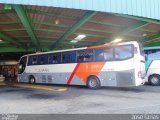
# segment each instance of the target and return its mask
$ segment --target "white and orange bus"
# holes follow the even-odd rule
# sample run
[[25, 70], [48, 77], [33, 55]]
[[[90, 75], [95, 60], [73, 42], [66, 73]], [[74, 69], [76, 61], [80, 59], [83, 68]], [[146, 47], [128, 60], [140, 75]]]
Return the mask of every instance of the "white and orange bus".
[[31, 54], [22, 56], [19, 62], [19, 73], [18, 78], [19, 82], [36, 83], [56, 84], [79, 85], [86, 85], [90, 88], [94, 89], [98, 88], [102, 86], [115, 86], [119, 87], [126, 86], [138, 86], [144, 83], [145, 65], [144, 61], [144, 57], [141, 53], [141, 49], [139, 45], [136, 41], [130, 41], [132, 42], [127, 42], [115, 44], [106, 44], [98, 46], [79, 48], [64, 50], [49, 52]]

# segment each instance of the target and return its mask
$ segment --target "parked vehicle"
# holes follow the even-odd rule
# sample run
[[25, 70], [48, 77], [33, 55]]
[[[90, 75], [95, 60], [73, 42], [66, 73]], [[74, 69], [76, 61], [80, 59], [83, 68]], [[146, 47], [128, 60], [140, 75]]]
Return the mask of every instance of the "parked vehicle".
[[136, 41], [130, 41], [132, 42], [127, 42], [115, 44], [107, 44], [98, 46], [79, 48], [58, 51], [39, 53], [31, 54], [22, 56], [19, 62], [19, 71], [18, 78], [19, 82], [39, 83], [56, 84], [79, 85], [87, 85], [88, 87], [93, 89], [98, 88], [101, 86], [113, 86], [117, 87], [122, 86], [138, 86], [144, 83], [145, 68], [145, 64], [144, 57], [141, 53], [142, 49]]
[[145, 58], [146, 74], [146, 82], [147, 82], [151, 85], [156, 85], [154, 86], [160, 85], [160, 47], [146, 47], [144, 48]]

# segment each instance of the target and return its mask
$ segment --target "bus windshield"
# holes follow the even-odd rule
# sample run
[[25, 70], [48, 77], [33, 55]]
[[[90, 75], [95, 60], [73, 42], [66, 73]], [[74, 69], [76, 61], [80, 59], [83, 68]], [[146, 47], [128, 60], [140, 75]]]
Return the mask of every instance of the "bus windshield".
[[18, 72], [20, 74], [24, 72], [26, 65], [27, 57], [25, 56], [26, 57], [22, 57], [19, 63], [19, 67]]

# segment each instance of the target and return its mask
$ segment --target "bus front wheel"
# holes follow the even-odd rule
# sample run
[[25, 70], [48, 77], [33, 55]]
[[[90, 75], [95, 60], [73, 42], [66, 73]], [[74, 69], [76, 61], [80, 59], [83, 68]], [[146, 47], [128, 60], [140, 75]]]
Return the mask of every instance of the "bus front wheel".
[[29, 83], [34, 84], [36, 83], [35, 77], [34, 76], [30, 76], [29, 79]]
[[160, 75], [155, 74], [150, 76], [148, 81], [149, 83], [150, 84], [156, 86], [160, 85]]
[[96, 89], [100, 88], [101, 84], [100, 86], [100, 80], [95, 76], [90, 76], [87, 81], [87, 86], [91, 89]]

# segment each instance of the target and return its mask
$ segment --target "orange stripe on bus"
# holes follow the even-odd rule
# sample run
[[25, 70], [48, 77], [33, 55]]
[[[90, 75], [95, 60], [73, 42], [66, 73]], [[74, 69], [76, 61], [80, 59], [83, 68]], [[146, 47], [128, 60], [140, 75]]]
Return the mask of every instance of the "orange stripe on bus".
[[84, 83], [86, 83], [87, 77], [91, 75], [93, 75], [97, 76], [100, 72], [105, 63], [106, 62], [89, 62], [87, 63], [80, 63], [80, 65], [79, 65], [77, 70], [75, 71], [75, 75], [81, 79]]
[[70, 84], [72, 79], [73, 79], [74, 76], [76, 71], [78, 68], [80, 64], [79, 62], [74, 69], [72, 73], [67, 81], [67, 84]]

